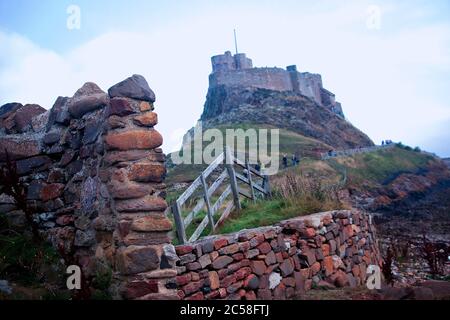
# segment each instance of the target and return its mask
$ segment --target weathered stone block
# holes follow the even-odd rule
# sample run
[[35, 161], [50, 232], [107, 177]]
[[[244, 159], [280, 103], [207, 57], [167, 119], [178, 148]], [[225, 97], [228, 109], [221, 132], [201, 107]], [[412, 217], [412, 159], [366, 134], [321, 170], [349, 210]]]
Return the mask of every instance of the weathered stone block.
[[166, 171], [165, 166], [160, 164], [144, 163], [135, 163], [130, 166], [128, 177], [130, 180], [140, 182], [162, 182], [164, 178]]
[[106, 144], [109, 149], [123, 150], [142, 149], [153, 149], [161, 146], [163, 141], [162, 137], [159, 132], [153, 129], [147, 130], [131, 130], [123, 132], [117, 133], [111, 133], [106, 136], [105, 139]]
[[119, 249], [116, 256], [117, 260], [117, 268], [121, 273], [126, 275], [130, 274], [134, 274], [142, 272], [156, 269], [158, 267], [160, 260], [157, 252], [155, 248], [147, 246], [131, 246]]
[[136, 125], [146, 127], [151, 127], [155, 126], [158, 122], [158, 118], [156, 113], [152, 112], [148, 112], [141, 115], [139, 115], [133, 118], [133, 121]]

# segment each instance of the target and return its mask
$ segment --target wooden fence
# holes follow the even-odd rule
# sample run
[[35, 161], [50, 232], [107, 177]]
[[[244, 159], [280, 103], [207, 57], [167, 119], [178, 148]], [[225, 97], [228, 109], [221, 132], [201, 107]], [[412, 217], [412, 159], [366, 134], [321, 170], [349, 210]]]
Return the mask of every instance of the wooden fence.
[[[198, 239], [209, 223], [212, 232], [227, 218], [234, 209], [241, 210], [240, 195], [250, 199], [256, 201], [258, 195], [265, 197], [270, 196], [270, 188], [268, 176], [262, 174], [254, 168], [233, 156], [227, 146], [223, 153], [218, 156], [184, 192], [174, 203], [171, 207], [176, 226], [177, 236], [180, 243], [192, 242]], [[206, 215], [188, 240], [186, 236], [186, 228], [192, 223], [195, 218], [206, 206]], [[191, 198], [195, 198], [193, 208], [187, 215], [183, 216], [182, 211], [182, 206]], [[218, 170], [223, 162], [225, 167], [220, 174], [211, 185], [208, 185], [207, 179], [213, 172]], [[222, 186], [226, 187], [214, 204], [211, 203], [212, 195]], [[214, 217], [224, 205], [224, 210], [215, 222]], [[251, 191], [249, 192], [240, 187], [239, 183], [247, 185]], [[201, 193], [200, 198], [196, 198], [194, 194], [200, 187]], [[243, 174], [237, 173], [236, 166], [243, 170]], [[225, 203], [226, 199], [231, 195], [231, 200]], [[257, 183], [257, 179], [262, 180], [261, 184]], [[228, 177], [228, 181], [225, 185], [225, 183]]]

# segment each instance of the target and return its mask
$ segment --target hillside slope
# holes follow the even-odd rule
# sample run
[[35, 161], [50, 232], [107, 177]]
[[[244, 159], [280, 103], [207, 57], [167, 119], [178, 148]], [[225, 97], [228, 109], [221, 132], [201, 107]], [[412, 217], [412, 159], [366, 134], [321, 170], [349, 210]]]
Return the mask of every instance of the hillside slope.
[[372, 146], [373, 144], [369, 137], [333, 111], [318, 104], [309, 98], [298, 93], [292, 92], [284, 92], [255, 88], [219, 86], [208, 90], [207, 98], [201, 118], [204, 128], [213, 127], [222, 124], [232, 124], [253, 123], [270, 125], [274, 127], [283, 128], [323, 142], [335, 148], [347, 149], [363, 146]]

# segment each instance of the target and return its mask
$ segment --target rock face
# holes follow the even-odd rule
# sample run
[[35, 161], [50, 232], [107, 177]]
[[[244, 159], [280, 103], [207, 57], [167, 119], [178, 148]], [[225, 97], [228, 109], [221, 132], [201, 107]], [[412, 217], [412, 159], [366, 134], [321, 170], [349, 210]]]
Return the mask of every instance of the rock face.
[[108, 92], [110, 97], [127, 97], [140, 100], [148, 101], [153, 103], [155, 100], [155, 96], [153, 92], [150, 88], [145, 78], [140, 75], [133, 75], [133, 76], [117, 84], [110, 88]]
[[314, 138], [340, 149], [356, 148], [362, 146], [373, 146], [373, 142], [362, 132], [334, 112], [318, 104], [309, 98], [293, 91], [279, 91], [248, 87], [236, 86], [232, 87], [221, 85], [209, 89], [201, 118], [204, 128], [212, 127], [219, 124], [255, 123], [265, 124], [294, 131], [305, 136]]
[[246, 230], [230, 235], [215, 235], [196, 242], [174, 247], [178, 256], [178, 274], [175, 280], [180, 298], [188, 300], [195, 299], [225, 299], [236, 300], [247, 299], [279, 300], [296, 298], [311, 289], [312, 283], [330, 288], [341, 287], [354, 287], [364, 285], [367, 277], [366, 270], [369, 265], [382, 265], [374, 226], [369, 216], [365, 213], [355, 210], [343, 210], [315, 214], [310, 216], [305, 216], [284, 221], [275, 226]]
[[[35, 217], [42, 232], [54, 246], [75, 255], [86, 277], [93, 276], [99, 263], [109, 265], [113, 270], [118, 283], [111, 287], [113, 298], [155, 299], [176, 297], [176, 292], [165, 285], [176, 272], [174, 251], [167, 248], [170, 239], [168, 233], [172, 228], [172, 223], [166, 216], [165, 186], [163, 182], [165, 175], [165, 156], [160, 148], [163, 139], [154, 127], [157, 123], [157, 115], [153, 111], [154, 94], [143, 77], [135, 75], [110, 88], [108, 95], [93, 83], [87, 82], [71, 97], [59, 97], [51, 110], [47, 111], [36, 105], [7, 104], [0, 108], [0, 167], [4, 164], [7, 149], [10, 159], [16, 160], [17, 171], [27, 189], [27, 198], [36, 210]], [[13, 224], [24, 224], [24, 213], [17, 210], [13, 200], [5, 194], [0, 194], [0, 215], [5, 215]], [[151, 283], [135, 281], [151, 272]]]

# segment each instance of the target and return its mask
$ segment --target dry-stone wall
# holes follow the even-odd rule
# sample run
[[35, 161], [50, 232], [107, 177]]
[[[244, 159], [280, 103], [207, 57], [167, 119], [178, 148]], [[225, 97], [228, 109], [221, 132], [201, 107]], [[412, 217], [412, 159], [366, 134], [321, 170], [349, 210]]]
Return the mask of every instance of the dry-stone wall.
[[[153, 111], [154, 94], [142, 76], [134, 75], [104, 92], [95, 84], [87, 83], [71, 97], [59, 97], [49, 112], [36, 105], [8, 104], [0, 108], [0, 163], [6, 159], [6, 149], [11, 159], [16, 160], [18, 172], [27, 188], [27, 203], [34, 210], [42, 234], [58, 248], [74, 256], [88, 277], [101, 267], [108, 266], [114, 271], [114, 297], [121, 298], [169, 299], [178, 297], [167, 281], [176, 275], [174, 247], [170, 245], [168, 232], [173, 227], [164, 214], [166, 207], [164, 177], [165, 173], [164, 156], [161, 149], [162, 137], [153, 127], [157, 124], [157, 115]], [[0, 214], [5, 214], [14, 225], [25, 225], [24, 213], [16, 209], [13, 199], [3, 194], [0, 198]]]
[[178, 275], [175, 280], [180, 298], [188, 300], [218, 299], [247, 300], [291, 299], [304, 293], [315, 285], [319, 286], [354, 287], [365, 284], [367, 266], [372, 265], [380, 265], [381, 260], [374, 229], [370, 217], [366, 214], [354, 210], [327, 212], [285, 221], [275, 226], [243, 231], [232, 235], [211, 237], [192, 244], [176, 246], [176, 251], [179, 257], [177, 264]]

